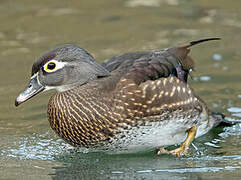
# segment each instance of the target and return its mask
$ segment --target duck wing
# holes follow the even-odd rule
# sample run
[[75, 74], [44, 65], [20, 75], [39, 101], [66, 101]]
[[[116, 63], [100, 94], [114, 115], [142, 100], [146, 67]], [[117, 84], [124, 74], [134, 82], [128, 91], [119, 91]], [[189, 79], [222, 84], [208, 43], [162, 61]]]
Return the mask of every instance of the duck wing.
[[[205, 103], [195, 96], [193, 91], [186, 82], [189, 70], [194, 68], [194, 63], [191, 57], [187, 56], [190, 50], [189, 47], [198, 43], [210, 40], [217, 40], [214, 38], [208, 39], [191, 42], [188, 45], [170, 48], [159, 51], [129, 53], [109, 59], [102, 64], [106, 69], [110, 71], [115, 82], [109, 84], [115, 84], [113, 108], [115, 112], [119, 112], [120, 114], [125, 115], [124, 119], [131, 119], [157, 116], [159, 120], [161, 115], [165, 119], [170, 117], [169, 112], [174, 112], [181, 111], [182, 113], [176, 113], [176, 115], [185, 113], [185, 116], [195, 115], [198, 116], [206, 107]], [[167, 118], [162, 115], [166, 113]]]
[[188, 55], [190, 51], [190, 47], [197, 44], [208, 41], [213, 40], [217, 40], [220, 38], [207, 38], [209, 39], [204, 39], [196, 41], [193, 41], [185, 45], [174, 47], [169, 48], [157, 51], [143, 52], [136, 52], [126, 53], [122, 55], [113, 57], [113, 58], [104, 61], [101, 65], [105, 67], [109, 72], [117, 71], [121, 71], [124, 73], [132, 73], [140, 78], [135, 78], [135, 82], [136, 80], [138, 84], [147, 80], [155, 80], [162, 77], [167, 77], [171, 75], [178, 77], [181, 81], [187, 82], [188, 76], [190, 70], [194, 69], [194, 62], [192, 58]]

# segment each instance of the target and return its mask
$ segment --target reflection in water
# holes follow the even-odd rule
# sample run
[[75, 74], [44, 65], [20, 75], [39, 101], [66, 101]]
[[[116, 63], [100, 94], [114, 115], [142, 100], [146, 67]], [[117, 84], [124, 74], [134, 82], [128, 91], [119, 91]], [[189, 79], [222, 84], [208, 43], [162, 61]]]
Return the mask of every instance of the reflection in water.
[[49, 138], [49, 136], [43, 135], [33, 135], [35, 136], [25, 137], [20, 139], [14, 143], [15, 148], [13, 147], [8, 147], [8, 150], [5, 150], [5, 154], [1, 154], [7, 156], [24, 160], [28, 159], [43, 160], [51, 160], [53, 159], [53, 155], [60, 153], [65, 150], [68, 145], [63, 143], [62, 139], [57, 139], [57, 140]]
[[149, 1], [143, 0], [129, 0], [126, 2], [126, 6], [129, 7], [147, 6], [148, 7], [158, 7], [162, 5], [163, 4], [173, 5], [175, 6], [179, 5], [179, 1], [177, 0], [147, 0]]
[[198, 179], [202, 177], [202, 173], [213, 173], [221, 171], [238, 171], [241, 169], [240, 160], [241, 160], [240, 156], [227, 156], [219, 157], [211, 156], [207, 155], [199, 157], [185, 158], [178, 159], [173, 157], [168, 156], [164, 156], [156, 157], [153, 152], [148, 154], [122, 155], [118, 155], [94, 154], [82, 154], [75, 153], [67, 155], [56, 156], [54, 160], [62, 162], [66, 165], [56, 168], [56, 173], [52, 174], [54, 179], [78, 179], [80, 176], [84, 179], [109, 179], [107, 178], [116, 179], [139, 179], [151, 177], [155, 179], [161, 178], [162, 179], [166, 179], [171, 176], [176, 179], [191, 178]]
[[[56, 160], [65, 162], [65, 166], [60, 168], [56, 168], [56, 173], [54, 174], [53, 179], [78, 179], [80, 176], [84, 179], [120, 179], [138, 179], [147, 178], [151, 174], [153, 179], [161, 176], [162, 178], [166, 178], [170, 175], [160, 172], [155, 168], [170, 170], [173, 168], [177, 168], [186, 164], [182, 161], [178, 161], [174, 158], [165, 157], [165, 156], [159, 158], [154, 156], [154, 152], [149, 154], [133, 155], [121, 155], [117, 156], [115, 155], [109, 156], [102, 154], [89, 155], [87, 154], [83, 155], [79, 154], [73, 154], [72, 156], [66, 157], [67, 156], [60, 157]], [[173, 172], [171, 176], [179, 178], [185, 175], [181, 175], [177, 172]], [[69, 161], [65, 159], [68, 157]]]
[[[79, 151], [66, 149], [69, 146], [59, 139], [51, 139], [48, 133], [40, 135], [34, 134], [30, 137], [22, 138], [17, 141], [14, 146], [18, 148], [11, 147], [0, 155], [23, 160], [46, 160], [61, 163], [61, 165], [53, 168], [54, 172], [49, 173], [53, 179], [79, 179], [80, 177], [83, 179], [129, 179], [139, 179], [151, 177], [155, 179], [161, 178], [165, 179], [171, 176], [177, 179], [190, 178], [195, 179], [199, 179], [202, 177], [202, 173], [211, 173], [231, 171], [240, 171], [241, 167], [241, 155], [237, 153], [238, 149], [231, 151], [230, 147], [225, 147], [226, 141], [229, 141], [229, 144], [233, 144], [232, 140], [234, 135], [241, 132], [239, 123], [236, 126], [226, 127], [224, 132], [222, 127], [216, 128], [206, 135], [194, 141], [195, 146], [190, 148], [190, 152], [188, 156], [180, 159], [168, 155], [156, 156], [154, 152], [149, 152], [142, 154], [128, 154], [110, 155], [103, 153], [83, 153]], [[42, 166], [35, 166], [42, 169]], [[237, 140], [240, 144], [241, 141]]]

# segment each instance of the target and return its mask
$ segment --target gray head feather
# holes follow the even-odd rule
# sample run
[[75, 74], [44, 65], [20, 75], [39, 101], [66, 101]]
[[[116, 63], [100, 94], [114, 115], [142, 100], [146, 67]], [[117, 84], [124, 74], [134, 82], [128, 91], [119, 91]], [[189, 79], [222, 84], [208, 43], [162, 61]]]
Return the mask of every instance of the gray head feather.
[[[58, 47], [45, 53], [41, 56], [37, 60], [34, 64], [32, 70], [32, 75], [38, 72], [39, 80], [41, 84], [47, 87], [55, 88], [59, 90], [65, 90], [70, 89], [78, 85], [84, 84], [101, 77], [105, 77], [110, 75], [109, 71], [95, 61], [94, 57], [89, 53], [85, 50], [75, 45], [69, 44], [58, 46]], [[47, 63], [53, 59], [58, 62], [61, 62], [65, 64], [63, 68], [59, 69], [54, 72], [46, 72], [43, 67]]]

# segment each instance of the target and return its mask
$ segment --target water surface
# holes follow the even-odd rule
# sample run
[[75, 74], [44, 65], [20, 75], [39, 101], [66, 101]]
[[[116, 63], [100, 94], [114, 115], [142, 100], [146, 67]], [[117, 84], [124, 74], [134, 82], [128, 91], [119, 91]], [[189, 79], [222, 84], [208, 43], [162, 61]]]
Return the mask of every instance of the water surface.
[[0, 138], [0, 179], [214, 179], [221, 178], [240, 179], [241, 173], [241, 125], [215, 129], [206, 135], [195, 140], [188, 156], [180, 159], [165, 155], [157, 157], [154, 152], [147, 152], [143, 154], [115, 155], [108, 155], [101, 153], [82, 153], [69, 150], [69, 146], [56, 136], [49, 126], [46, 116], [46, 106], [49, 98], [53, 92], [45, 92], [22, 105], [18, 108], [14, 108], [14, 101], [19, 92], [24, 89], [30, 76], [30, 72], [33, 61], [44, 51], [64, 43], [74, 43], [87, 49], [100, 62], [105, 59], [125, 52], [166, 48], [173, 45], [208, 37], [221, 37], [222, 41], [203, 44], [192, 48], [192, 56], [196, 63], [196, 71], [191, 74], [193, 78], [189, 81], [196, 93], [206, 101], [211, 109], [225, 113], [229, 119], [241, 120], [241, 74], [240, 70], [241, 44], [241, 2], [233, 0], [201, 0], [197, 1], [183, 0], [161, 0], [89, 1], [72, 1], [44, 0], [40, 1], [24, 0], [20, 1], [16, 0], [2, 0], [0, 4], [0, 59], [1, 63], [0, 70]]

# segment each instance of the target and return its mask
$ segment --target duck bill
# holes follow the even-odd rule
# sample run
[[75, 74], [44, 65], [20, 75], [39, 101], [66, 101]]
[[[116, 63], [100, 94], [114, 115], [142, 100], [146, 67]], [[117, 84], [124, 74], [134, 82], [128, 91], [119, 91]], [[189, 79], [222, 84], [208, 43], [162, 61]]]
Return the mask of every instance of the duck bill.
[[37, 75], [33, 75], [35, 76], [32, 76], [30, 81], [28, 85], [25, 90], [21, 93], [19, 95], [16, 99], [15, 102], [15, 106], [17, 106], [24, 102], [33, 97], [44, 90], [45, 88], [44, 86], [40, 84], [37, 78]]

